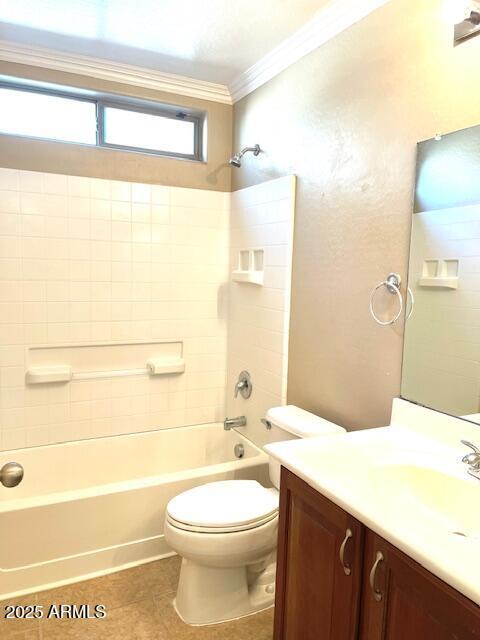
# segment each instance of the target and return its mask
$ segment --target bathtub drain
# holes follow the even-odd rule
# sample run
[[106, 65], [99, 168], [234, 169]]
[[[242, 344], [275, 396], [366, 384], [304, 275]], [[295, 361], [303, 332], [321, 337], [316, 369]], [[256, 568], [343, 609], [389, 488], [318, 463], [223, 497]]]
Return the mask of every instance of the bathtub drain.
[[240, 444], [236, 444], [234, 448], [234, 454], [237, 458], [241, 458], [245, 456], [244, 455], [245, 452], [243, 444], [239, 443]]

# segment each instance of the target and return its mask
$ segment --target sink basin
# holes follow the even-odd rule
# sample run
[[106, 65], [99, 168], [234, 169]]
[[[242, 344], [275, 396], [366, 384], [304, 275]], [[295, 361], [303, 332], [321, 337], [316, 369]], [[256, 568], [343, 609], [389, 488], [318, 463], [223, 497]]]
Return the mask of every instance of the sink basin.
[[480, 481], [468, 474], [468, 467], [459, 461], [468, 450], [460, 446], [460, 440], [465, 439], [478, 442], [478, 428], [463, 421], [452, 425], [453, 433], [446, 429], [439, 429], [441, 437], [436, 438], [435, 414], [430, 421], [425, 415], [425, 426], [418, 421], [411, 430], [400, 423], [389, 427], [354, 431], [332, 437], [303, 439], [272, 443], [265, 447], [268, 453], [291, 472], [297, 475], [368, 528], [438, 577], [480, 605]]
[[420, 515], [425, 515], [434, 526], [439, 526], [453, 534], [466, 537], [480, 537], [480, 510], [478, 506], [480, 498], [480, 481], [468, 477], [465, 468], [465, 478], [436, 469], [408, 464], [381, 465], [381, 479], [376, 469], [375, 480], [388, 503], [400, 517], [408, 511], [415, 509]]

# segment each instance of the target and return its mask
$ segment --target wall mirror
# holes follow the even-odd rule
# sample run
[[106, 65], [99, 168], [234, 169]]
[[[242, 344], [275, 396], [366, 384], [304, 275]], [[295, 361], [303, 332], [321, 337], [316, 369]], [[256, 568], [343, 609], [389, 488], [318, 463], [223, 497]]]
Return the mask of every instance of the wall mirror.
[[422, 142], [418, 145], [417, 168], [409, 268], [409, 284], [415, 299], [413, 312], [406, 325], [402, 375], [402, 397], [434, 409], [480, 423], [480, 125]]

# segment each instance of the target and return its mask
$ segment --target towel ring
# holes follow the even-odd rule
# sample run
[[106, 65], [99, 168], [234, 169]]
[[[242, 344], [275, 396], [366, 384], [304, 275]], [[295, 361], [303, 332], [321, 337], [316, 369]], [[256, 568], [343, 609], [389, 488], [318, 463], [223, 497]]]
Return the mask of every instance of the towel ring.
[[412, 315], [414, 310], [415, 300], [414, 295], [410, 287], [407, 287], [407, 292], [410, 297], [410, 301], [411, 303], [409, 312], [406, 315], [406, 320], [409, 320]]
[[[375, 321], [380, 325], [386, 326], [395, 324], [401, 316], [403, 309], [403, 298], [401, 292], [400, 293], [401, 278], [397, 273], [390, 273], [387, 278], [387, 279], [378, 284], [373, 290], [370, 299], [370, 312]], [[397, 295], [399, 302], [399, 311], [392, 320], [384, 321], [380, 320], [376, 315], [374, 309], [374, 299], [377, 291], [386, 286], [387, 291], [393, 295]], [[413, 301], [413, 294], [412, 299]], [[413, 311], [413, 304], [412, 309]]]

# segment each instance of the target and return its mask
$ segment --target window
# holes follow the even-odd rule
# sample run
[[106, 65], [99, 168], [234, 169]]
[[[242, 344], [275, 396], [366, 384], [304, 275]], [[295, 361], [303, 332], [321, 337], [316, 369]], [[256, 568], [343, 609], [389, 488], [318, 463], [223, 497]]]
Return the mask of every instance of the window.
[[192, 157], [195, 153], [195, 123], [181, 118], [166, 117], [161, 115], [117, 108], [109, 106], [103, 106], [103, 125], [104, 143], [109, 146], [133, 148], [137, 148], [173, 154], [180, 154]]
[[85, 144], [201, 161], [203, 157], [202, 146], [202, 134], [204, 114], [197, 112], [187, 113], [179, 108], [152, 102], [89, 92], [74, 93], [68, 89], [62, 90], [1, 84], [0, 89], [0, 133], [48, 139], [65, 142]]
[[0, 132], [9, 134], [51, 139], [61, 141], [96, 145], [96, 103], [28, 91], [0, 88]]

